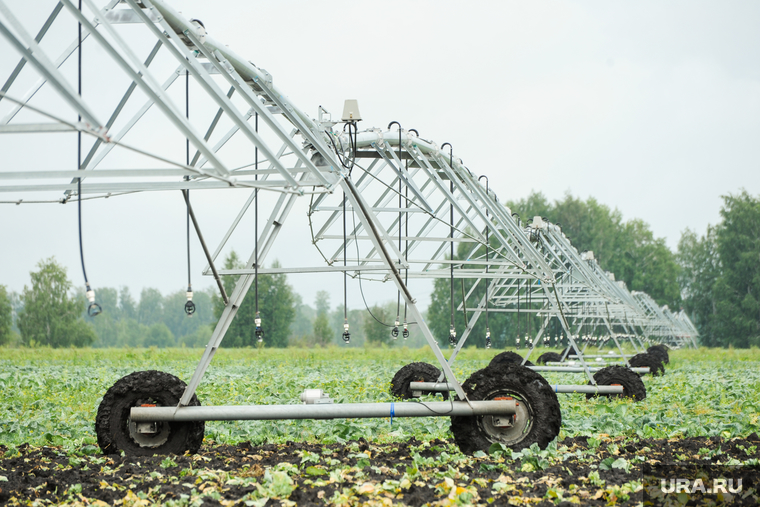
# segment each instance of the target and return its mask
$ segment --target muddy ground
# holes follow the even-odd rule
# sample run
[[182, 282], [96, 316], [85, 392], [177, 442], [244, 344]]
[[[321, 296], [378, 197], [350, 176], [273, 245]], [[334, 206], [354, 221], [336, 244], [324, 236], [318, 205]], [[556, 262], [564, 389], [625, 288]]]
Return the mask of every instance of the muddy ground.
[[[515, 457], [509, 452], [465, 458], [449, 441], [415, 441], [378, 444], [363, 440], [331, 445], [306, 443], [217, 445], [207, 441], [197, 455], [140, 458], [102, 455], [97, 447], [86, 446], [72, 453], [56, 447], [35, 448], [25, 445], [12, 449], [0, 447], [0, 505], [194, 505], [201, 506], [232, 505], [430, 505], [590, 505], [641, 505], [643, 476], [661, 465], [754, 463], [760, 456], [760, 439], [755, 432], [743, 439], [687, 438], [666, 440], [613, 438], [604, 436], [567, 438], [543, 452], [526, 451]], [[758, 466], [744, 467], [755, 475], [746, 475], [742, 493], [731, 497], [735, 505], [760, 505]]]

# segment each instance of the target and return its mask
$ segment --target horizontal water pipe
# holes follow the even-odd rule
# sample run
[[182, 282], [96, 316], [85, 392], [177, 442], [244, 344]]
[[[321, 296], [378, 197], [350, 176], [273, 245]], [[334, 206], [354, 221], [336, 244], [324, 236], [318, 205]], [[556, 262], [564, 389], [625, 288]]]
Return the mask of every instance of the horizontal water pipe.
[[[529, 368], [535, 371], [563, 372], [568, 373], [580, 373], [585, 372], [584, 368], [579, 366], [578, 367], [568, 366], [529, 366]], [[636, 373], [640, 373], [645, 374], [650, 372], [649, 367], [631, 367], [630, 370]], [[601, 367], [588, 367], [589, 371], [596, 372], [602, 369]]]
[[[555, 393], [579, 393], [602, 394], [623, 394], [623, 386], [613, 386], [572, 385], [567, 385], [557, 384], [551, 386]], [[410, 390], [415, 391], [433, 391], [440, 392], [453, 390], [448, 383], [428, 382], [410, 382]]]
[[486, 401], [470, 401], [424, 402], [329, 404], [225, 406], [146, 407], [131, 407], [130, 419], [135, 422], [182, 421], [239, 420], [325, 419], [357, 418], [452, 416], [501, 415], [511, 415], [515, 413], [515, 400], [490, 400]]

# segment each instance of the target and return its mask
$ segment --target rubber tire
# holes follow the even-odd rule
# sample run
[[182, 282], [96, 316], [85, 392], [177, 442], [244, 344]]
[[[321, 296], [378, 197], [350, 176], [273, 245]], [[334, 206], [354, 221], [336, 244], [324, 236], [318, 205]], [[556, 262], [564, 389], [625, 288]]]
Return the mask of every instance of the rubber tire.
[[659, 376], [664, 375], [665, 369], [659, 357], [648, 353], [640, 353], [629, 359], [628, 362], [631, 367], [649, 367], [651, 376]]
[[[181, 455], [186, 452], [195, 453], [199, 450], [204, 437], [205, 425], [204, 421], [158, 423], [160, 428], [169, 429], [164, 442], [153, 447], [140, 445], [130, 436], [129, 423], [129, 412], [132, 407], [144, 404], [155, 404], [159, 406], [176, 406], [185, 390], [186, 384], [176, 376], [160, 371], [151, 370], [131, 373], [117, 381], [106, 393], [98, 409], [95, 427], [99, 446], [104, 454], [116, 454], [123, 450], [126, 455], [145, 456], [174, 454]], [[189, 406], [200, 406], [197, 396], [193, 395]]]
[[544, 364], [547, 362], [560, 362], [562, 357], [560, 354], [553, 352], [547, 352], [540, 355], [537, 361], [538, 365]]
[[[574, 360], [569, 358], [569, 355], [574, 354], [575, 354], [575, 351], [569, 346], [568, 346], [559, 354], [561, 358], [562, 357], [564, 356], [566, 357], [565, 361], [569, 361]], [[567, 356], [564, 355], [567, 354]]]
[[[497, 367], [512, 364], [521, 365], [524, 358], [519, 354], [515, 352], [511, 351], [506, 351], [500, 353], [493, 357], [488, 366], [489, 367]], [[534, 366], [533, 362], [527, 361], [525, 365], [528, 366]]]
[[451, 431], [458, 446], [464, 454], [472, 454], [478, 451], [488, 452], [493, 443], [499, 442], [516, 451], [529, 447], [535, 443], [543, 450], [559, 434], [561, 423], [561, 412], [557, 397], [550, 385], [539, 373], [520, 365], [508, 364], [494, 368], [490, 367], [475, 371], [462, 386], [469, 400], [487, 400], [502, 396], [510, 396], [526, 406], [530, 414], [531, 425], [522, 438], [516, 441], [502, 442], [485, 431], [482, 426], [484, 419], [492, 416], [451, 416]]
[[594, 374], [594, 379], [598, 385], [603, 385], [607, 386], [615, 384], [621, 384], [624, 390], [622, 394], [596, 394], [586, 393], [587, 400], [596, 397], [621, 398], [629, 398], [636, 402], [641, 401], [646, 398], [646, 388], [639, 375], [638, 375], [627, 367], [616, 365], [603, 368]]
[[[390, 392], [394, 397], [406, 400], [414, 398], [409, 384], [414, 381], [431, 382], [437, 382], [441, 374], [441, 370], [431, 364], [422, 362], [413, 362], [402, 367], [394, 376], [391, 382]], [[445, 401], [449, 398], [449, 392], [440, 392]]]
[[669, 364], [669, 356], [667, 347], [663, 345], [655, 345], [648, 348], [647, 352], [660, 358], [664, 364]]

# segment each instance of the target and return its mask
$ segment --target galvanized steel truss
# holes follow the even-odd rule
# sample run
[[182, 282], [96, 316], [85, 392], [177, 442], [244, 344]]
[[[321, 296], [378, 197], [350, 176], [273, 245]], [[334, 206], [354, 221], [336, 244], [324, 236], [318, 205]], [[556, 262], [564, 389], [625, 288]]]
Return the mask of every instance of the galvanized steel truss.
[[[409, 130], [371, 129], [357, 133], [354, 153], [349, 133], [327, 118], [312, 119], [287, 99], [269, 74], [207, 35], [201, 23], [185, 19], [163, 0], [112, 0], [101, 8], [88, 0], [82, 13], [71, 0], [59, 1], [33, 37], [29, 22], [0, 0], [0, 35], [21, 57], [0, 88], [0, 104], [9, 107], [0, 120], [0, 134], [33, 135], [80, 131], [91, 141], [79, 168], [48, 167], [19, 171], [0, 170], [0, 200], [22, 202], [22, 195], [54, 192], [56, 201], [65, 202], [78, 194], [99, 197], [142, 191], [248, 188], [251, 194], [212, 255], [214, 262], [261, 192], [279, 192], [244, 268], [222, 272], [241, 275], [181, 403], [188, 403], [255, 278], [255, 273], [346, 272], [351, 276], [393, 282], [441, 365], [444, 374], [462, 401], [466, 398], [450, 367], [479, 317], [485, 312], [529, 312], [541, 321], [540, 330], [532, 340], [532, 352], [551, 319], [558, 319], [589, 377], [589, 369], [578, 346], [582, 334], [603, 334], [615, 341], [628, 340], [637, 351], [650, 339], [676, 347], [696, 344], [697, 331], [683, 312], [676, 314], [658, 306], [647, 294], [632, 292], [603, 271], [592, 257], [577, 252], [557, 226], [537, 219], [524, 228], [505, 205], [451, 152]], [[408, 279], [467, 278], [474, 282], [457, 310], [469, 309], [472, 315], [448, 361], [431, 334], [408, 287]], [[47, 44], [46, 36], [58, 23], [81, 24], [83, 45], [97, 49], [120, 92], [79, 96], [71, 70], [78, 39], [66, 46]], [[297, 199], [309, 199], [309, 219], [313, 241], [326, 266], [262, 267]], [[136, 134], [154, 131], [157, 114], [163, 127], [188, 140], [193, 152], [187, 161]], [[203, 102], [210, 113], [187, 117], [178, 90], [184, 76], [199, 92], [191, 100]], [[487, 285], [488, 298], [472, 299], [479, 284]], [[43, 90], [52, 90], [56, 100], [41, 98]], [[127, 167], [119, 167], [120, 157], [128, 157]]]

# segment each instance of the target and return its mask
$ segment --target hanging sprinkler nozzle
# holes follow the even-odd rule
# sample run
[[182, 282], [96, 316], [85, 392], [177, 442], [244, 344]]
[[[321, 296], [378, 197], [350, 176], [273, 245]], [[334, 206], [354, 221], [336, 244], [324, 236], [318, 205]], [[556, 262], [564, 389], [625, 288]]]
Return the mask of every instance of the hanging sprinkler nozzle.
[[102, 313], [102, 309], [100, 305], [95, 302], [95, 297], [94, 292], [91, 287], [87, 281], [86, 286], [86, 296], [89, 303], [87, 312], [89, 317], [94, 317]]
[[188, 317], [190, 317], [194, 314], [196, 310], [196, 306], [192, 300], [193, 296], [193, 292], [192, 291], [191, 286], [188, 286], [186, 293], [187, 300], [184, 306], [184, 310]]
[[489, 329], [487, 329], [486, 332], [486, 341], [485, 343], [486, 349], [490, 349], [492, 345], [491, 338], [491, 334]]
[[255, 334], [259, 343], [263, 342], [264, 332], [261, 326], [261, 322], [260, 313], [256, 312], [254, 321], [255, 325]]
[[456, 345], [457, 344], [456, 331], [454, 327], [455, 326], [451, 326], [450, 331], [449, 341], [452, 346]]
[[347, 321], [348, 320], [344, 320], [344, 326], [343, 324], [344, 331], [342, 335], [342, 338], [345, 343], [349, 343], [350, 341], [349, 325]]
[[410, 334], [408, 328], [408, 327], [406, 320], [403, 324], [403, 328], [402, 335], [405, 341], [408, 338]]
[[399, 316], [397, 316], [393, 329], [391, 331], [391, 335], [394, 340], [398, 339], [399, 333], [399, 326], [400, 324], [399, 320]]

